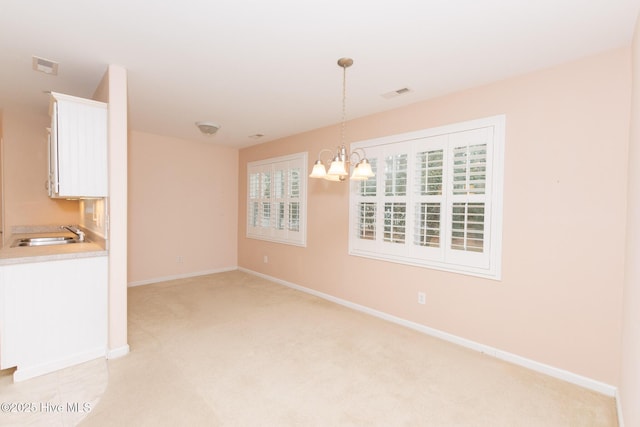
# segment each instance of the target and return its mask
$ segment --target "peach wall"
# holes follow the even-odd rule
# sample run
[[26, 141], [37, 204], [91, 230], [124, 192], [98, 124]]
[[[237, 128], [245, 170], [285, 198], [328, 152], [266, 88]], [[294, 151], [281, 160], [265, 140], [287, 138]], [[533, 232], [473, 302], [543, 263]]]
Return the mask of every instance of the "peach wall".
[[623, 411], [624, 425], [631, 426], [640, 426], [640, 356], [640, 203], [640, 17], [636, 25], [636, 29], [632, 48], [633, 62], [631, 121], [631, 132], [629, 148], [629, 163], [627, 211], [627, 253], [625, 275], [623, 319], [623, 332], [620, 394]]
[[4, 194], [4, 215], [6, 238], [10, 235], [12, 226], [27, 225], [77, 224], [79, 216], [78, 209], [78, 201], [59, 200], [49, 198], [45, 185], [47, 178], [47, 135], [46, 128], [50, 127], [50, 119], [47, 113], [49, 98], [43, 95], [41, 112], [29, 110], [7, 109], [3, 110], [3, 155], [2, 164], [4, 180], [3, 186]]
[[[506, 113], [506, 127], [503, 253], [503, 280], [499, 281], [348, 256], [348, 186], [310, 179], [308, 198], [308, 247], [301, 248], [245, 238], [246, 206], [246, 162], [308, 150], [310, 166], [320, 148], [336, 146], [339, 139], [339, 126], [329, 127], [241, 150], [239, 174], [239, 266], [287, 281], [615, 386], [619, 383], [621, 325], [620, 317], [624, 259], [626, 181], [630, 88], [630, 50], [620, 49], [582, 60], [390, 111], [350, 121], [346, 126], [350, 140], [357, 141]], [[417, 291], [426, 292], [427, 305], [417, 305]], [[269, 264], [263, 262], [263, 255], [268, 255]]]
[[214, 143], [206, 143], [131, 131], [129, 153], [129, 284], [138, 284], [175, 277], [235, 268], [237, 264], [237, 200], [238, 150], [219, 146]]

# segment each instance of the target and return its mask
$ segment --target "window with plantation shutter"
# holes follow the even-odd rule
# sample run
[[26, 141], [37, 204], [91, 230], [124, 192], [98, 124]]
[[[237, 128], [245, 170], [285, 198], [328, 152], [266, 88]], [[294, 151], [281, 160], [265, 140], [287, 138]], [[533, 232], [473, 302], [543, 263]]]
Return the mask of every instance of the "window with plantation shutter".
[[352, 182], [350, 200], [350, 254], [498, 279], [501, 273], [502, 195], [503, 179], [504, 115], [352, 144], [351, 149], [363, 148], [375, 169], [376, 177], [366, 181]]
[[306, 246], [306, 184], [307, 152], [293, 155], [269, 159], [248, 163], [247, 237], [303, 246]]

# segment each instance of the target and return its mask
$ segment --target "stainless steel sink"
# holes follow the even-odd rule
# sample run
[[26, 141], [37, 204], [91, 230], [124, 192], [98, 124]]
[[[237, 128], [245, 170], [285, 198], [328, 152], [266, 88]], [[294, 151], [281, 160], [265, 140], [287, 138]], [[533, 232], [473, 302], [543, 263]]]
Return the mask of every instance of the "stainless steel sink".
[[61, 236], [59, 237], [35, 237], [16, 239], [11, 246], [12, 247], [37, 246], [57, 245], [77, 243], [80, 241], [75, 237], [69, 237]]

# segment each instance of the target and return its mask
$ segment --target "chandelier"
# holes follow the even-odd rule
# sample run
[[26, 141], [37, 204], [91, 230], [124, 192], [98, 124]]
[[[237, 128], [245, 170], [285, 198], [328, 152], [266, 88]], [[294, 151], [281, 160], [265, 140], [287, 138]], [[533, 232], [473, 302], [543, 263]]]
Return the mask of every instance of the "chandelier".
[[[354, 165], [350, 180], [366, 180], [371, 177], [375, 176], [372, 170], [371, 165], [365, 154], [364, 150], [358, 148], [348, 154], [345, 143], [346, 101], [346, 69], [353, 64], [352, 58], [340, 58], [337, 62], [338, 66], [343, 68], [342, 116], [341, 133], [341, 144], [335, 150], [327, 149], [322, 149], [318, 154], [318, 159], [314, 164], [312, 172], [309, 176], [311, 178], [322, 178], [331, 181], [345, 181], [349, 173], [350, 165]], [[325, 163], [322, 160], [322, 154], [328, 153], [332, 156], [328, 158], [329, 170], [327, 171]]]

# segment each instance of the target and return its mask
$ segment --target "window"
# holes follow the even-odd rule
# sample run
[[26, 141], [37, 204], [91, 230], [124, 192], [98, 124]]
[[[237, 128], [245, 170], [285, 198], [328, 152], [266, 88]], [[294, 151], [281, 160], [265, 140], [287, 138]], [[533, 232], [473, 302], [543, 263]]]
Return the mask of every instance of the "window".
[[504, 115], [352, 144], [352, 149], [361, 148], [365, 150], [377, 177], [366, 181], [352, 182], [350, 201], [350, 254], [474, 275], [496, 279], [500, 279], [504, 134]]
[[306, 188], [307, 152], [293, 155], [269, 159], [248, 163], [247, 237], [303, 246], [306, 246]]

